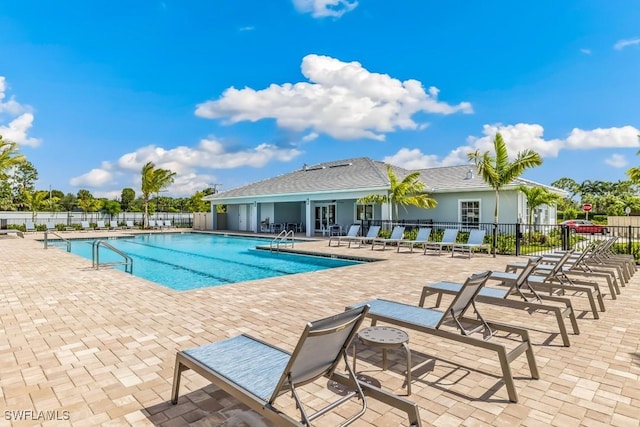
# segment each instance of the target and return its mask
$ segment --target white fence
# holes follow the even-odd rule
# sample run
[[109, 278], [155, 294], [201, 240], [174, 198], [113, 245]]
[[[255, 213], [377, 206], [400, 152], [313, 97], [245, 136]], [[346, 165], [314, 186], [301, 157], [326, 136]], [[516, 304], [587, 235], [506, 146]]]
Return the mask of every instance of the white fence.
[[[113, 220], [123, 223], [128, 220], [132, 220], [136, 224], [142, 224], [143, 218], [143, 212], [122, 212], [112, 218], [106, 213], [98, 212], [85, 213], [81, 212], [37, 212], [34, 218], [33, 212], [0, 211], [0, 224], [4, 227], [8, 227], [21, 225], [25, 225], [26, 221], [33, 221], [35, 225], [43, 225], [48, 223], [59, 224], [66, 226], [78, 225], [83, 221], [88, 221], [95, 224], [98, 220], [108, 221]], [[171, 220], [173, 225], [178, 226], [191, 227], [193, 223], [193, 213], [179, 213], [159, 212], [149, 217], [152, 219]]]

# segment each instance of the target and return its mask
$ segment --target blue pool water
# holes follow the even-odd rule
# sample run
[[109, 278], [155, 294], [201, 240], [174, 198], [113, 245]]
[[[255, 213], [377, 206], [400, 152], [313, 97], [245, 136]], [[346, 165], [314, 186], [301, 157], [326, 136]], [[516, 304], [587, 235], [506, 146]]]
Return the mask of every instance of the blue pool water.
[[[262, 239], [191, 233], [156, 233], [128, 238], [109, 239], [108, 243], [133, 258], [133, 274], [176, 290], [186, 290], [265, 278], [320, 270], [356, 264], [356, 261], [273, 252], [255, 249], [256, 246], [269, 246], [270, 240]], [[92, 240], [73, 240], [71, 247], [72, 253], [91, 259]], [[100, 247], [100, 262], [123, 261], [121, 257], [105, 247]]]

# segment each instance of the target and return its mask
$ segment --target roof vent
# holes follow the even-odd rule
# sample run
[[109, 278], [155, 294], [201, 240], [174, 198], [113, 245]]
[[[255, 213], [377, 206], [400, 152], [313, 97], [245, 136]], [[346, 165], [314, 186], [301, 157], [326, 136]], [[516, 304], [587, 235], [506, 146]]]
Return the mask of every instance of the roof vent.
[[465, 180], [471, 180], [473, 177], [473, 171], [471, 169], [467, 169], [469, 170], [467, 171], [465, 176]]
[[330, 168], [334, 168], [350, 166], [353, 164], [350, 162], [351, 163], [337, 164], [329, 166]]

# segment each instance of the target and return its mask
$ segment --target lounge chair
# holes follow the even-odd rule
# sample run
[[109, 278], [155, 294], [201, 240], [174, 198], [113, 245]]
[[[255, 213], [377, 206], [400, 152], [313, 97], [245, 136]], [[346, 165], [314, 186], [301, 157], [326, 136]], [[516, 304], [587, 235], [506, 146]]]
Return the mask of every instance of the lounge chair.
[[445, 229], [441, 241], [429, 241], [424, 244], [424, 254], [426, 254], [428, 250], [432, 250], [437, 251], [439, 256], [442, 252], [442, 248], [453, 246], [456, 242], [458, 231], [457, 229]]
[[[564, 347], [570, 347], [570, 342], [564, 318], [568, 316], [573, 328], [573, 333], [577, 335], [580, 333], [575, 314], [570, 299], [554, 296], [540, 295], [530, 288], [527, 281], [530, 275], [541, 262], [541, 257], [532, 257], [527, 263], [526, 267], [520, 271], [517, 278], [504, 287], [483, 287], [476, 297], [476, 301], [484, 303], [522, 310], [555, 314]], [[419, 305], [424, 308], [425, 300], [428, 296], [437, 295], [436, 307], [440, 306], [443, 294], [456, 295], [463, 286], [459, 283], [441, 281], [424, 286]], [[556, 302], [563, 306], [545, 303], [545, 301]], [[495, 277], [489, 276], [490, 280]]]
[[46, 231], [50, 231], [53, 232], [57, 231], [56, 224], [52, 222], [47, 222], [46, 225]]
[[126, 226], [125, 224], [126, 229], [135, 229], [134, 221], [132, 220], [126, 220]]
[[37, 230], [36, 226], [35, 225], [32, 221], [26, 221], [25, 224], [25, 230], [27, 233], [32, 232], [36, 232]]
[[[597, 282], [591, 281], [573, 280], [562, 276], [561, 269], [574, 251], [566, 251], [561, 259], [555, 263], [552, 270], [544, 271], [543, 275], [533, 274], [529, 276], [527, 282], [531, 289], [539, 293], [544, 292], [548, 292], [550, 296], [557, 292], [563, 295], [569, 292], [583, 294], [587, 296], [591, 310], [595, 319], [599, 318], [598, 308], [596, 304], [597, 299], [601, 311], [605, 311], [604, 301]], [[491, 277], [505, 283], [509, 283], [516, 280], [518, 276], [515, 269], [508, 267], [506, 272], [493, 272]]]
[[[310, 426], [312, 421], [354, 397], [360, 399], [361, 408], [342, 425], [348, 425], [366, 412], [365, 394], [406, 411], [412, 426], [421, 426], [417, 405], [405, 399], [359, 381], [347, 362], [346, 351], [361, 324], [368, 309], [367, 305], [307, 324], [292, 354], [245, 334], [226, 339], [199, 347], [177, 352], [171, 401], [177, 405], [181, 375], [184, 370], [192, 369], [225, 391], [279, 426]], [[349, 391], [330, 405], [309, 415], [298, 393], [298, 388], [324, 376], [349, 386]], [[278, 397], [289, 392], [295, 403], [295, 407], [300, 410], [301, 422], [277, 409], [275, 404]], [[343, 361], [347, 370], [347, 375], [334, 371]]]
[[400, 248], [404, 246], [409, 247], [411, 252], [413, 252], [413, 248], [418, 245], [422, 245], [429, 241], [432, 229], [429, 227], [419, 228], [416, 238], [412, 240], [408, 239], [401, 239], [397, 244], [397, 252], [400, 252]]
[[373, 239], [371, 249], [373, 250], [377, 244], [382, 245], [382, 250], [385, 250], [387, 243], [396, 243], [403, 239], [404, 232], [405, 228], [404, 226], [394, 226], [391, 236], [388, 238], [377, 238]]
[[362, 244], [367, 244], [372, 242], [377, 236], [381, 228], [380, 226], [374, 225], [369, 228], [367, 232], [366, 236], [362, 236], [349, 239], [348, 247], [350, 247], [352, 242], [358, 242], [358, 247], [362, 247]]
[[164, 220], [164, 228], [169, 229], [170, 229], [174, 228], [171, 220]]
[[332, 241], [338, 241], [336, 246], [340, 246], [343, 241], [348, 242], [350, 239], [357, 238], [360, 229], [360, 225], [356, 224], [350, 225], [350, 228], [345, 236], [335, 235], [330, 236], [328, 245], [331, 246]]
[[[488, 322], [481, 318], [476, 308], [478, 319], [463, 317], [470, 307], [475, 307], [474, 299], [491, 274], [490, 271], [472, 275], [467, 279], [447, 309], [442, 311], [391, 301], [379, 299], [369, 301], [354, 305], [348, 308], [359, 307], [366, 305], [371, 306], [366, 316], [372, 319], [372, 325], [379, 321], [422, 332], [444, 339], [455, 341], [495, 352], [499, 361], [510, 401], [517, 402], [518, 398], [513, 377], [511, 371], [510, 362], [516, 359], [521, 354], [526, 353], [530, 371], [532, 378], [538, 379], [539, 375], [532, 347], [527, 329], [515, 327], [510, 325]], [[490, 338], [493, 331], [505, 331], [513, 337], [519, 336], [522, 342], [510, 351], [502, 344], [483, 338], [478, 338], [469, 335], [475, 332], [482, 332]], [[441, 328], [448, 321], [453, 321], [459, 332]], [[467, 323], [473, 325], [475, 329], [467, 330], [462, 326]]]
[[92, 229], [90, 225], [89, 221], [81, 221], [81, 223], [82, 231], [87, 232], [92, 230]]
[[148, 221], [148, 227], [151, 229], [158, 229], [159, 227], [156, 222], [156, 220], [150, 219]]
[[121, 228], [116, 220], [110, 220], [109, 225], [109, 231], [115, 231], [121, 229]]
[[95, 223], [97, 224], [95, 229], [98, 230], [108, 230], [108, 228], [106, 225], [104, 220], [99, 220]]
[[[617, 295], [620, 294], [620, 290], [615, 272], [605, 267], [590, 266], [586, 261], [587, 257], [598, 244], [592, 243], [575, 258], [571, 255], [561, 269], [560, 272], [569, 279], [574, 278], [584, 278], [593, 280], [604, 279], [608, 285], [612, 299], [617, 299]], [[546, 254], [542, 258], [542, 262], [535, 268], [540, 275], [550, 271], [554, 268], [554, 264], [559, 260], [558, 254]], [[526, 266], [526, 262], [512, 262], [507, 264], [507, 270], [516, 271]]]
[[488, 246], [484, 242], [486, 230], [482, 229], [474, 229], [470, 231], [470, 232], [466, 243], [456, 243], [451, 246], [452, 258], [456, 252], [467, 253], [470, 259], [476, 249], [487, 249], [488, 252]]

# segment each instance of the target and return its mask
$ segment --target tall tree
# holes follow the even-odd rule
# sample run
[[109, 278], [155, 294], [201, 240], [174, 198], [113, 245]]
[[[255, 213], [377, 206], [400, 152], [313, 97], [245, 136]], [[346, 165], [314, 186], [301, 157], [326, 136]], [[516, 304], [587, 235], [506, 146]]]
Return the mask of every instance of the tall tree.
[[[494, 146], [494, 156], [488, 151], [481, 153], [477, 150], [473, 152], [468, 153], [468, 158], [475, 163], [478, 173], [488, 185], [490, 185], [495, 191], [496, 204], [495, 202], [494, 225], [497, 228], [499, 211], [499, 192], [502, 187], [509, 184], [524, 173], [527, 168], [541, 165], [543, 161], [539, 154], [532, 150], [528, 149], [517, 153], [514, 160], [510, 161], [505, 141], [500, 133], [497, 132], [493, 142]], [[496, 257], [497, 236], [495, 232], [493, 234], [493, 256]]]
[[89, 191], [85, 189], [80, 189], [77, 194], [77, 203], [79, 207], [83, 210], [83, 216], [85, 220], [87, 217], [87, 212], [94, 212], [100, 209], [102, 205], [102, 202], [94, 197]]
[[19, 151], [19, 147], [17, 143], [6, 140], [0, 134], [0, 179], [4, 180], [8, 178], [7, 172], [14, 167], [17, 166], [26, 161], [26, 157], [18, 152]]
[[564, 177], [551, 183], [551, 186], [565, 190], [569, 193], [569, 198], [572, 199], [576, 196], [575, 195], [580, 193], [580, 185], [574, 180], [570, 178]]
[[393, 171], [391, 166], [387, 164], [387, 172], [390, 184], [390, 189], [386, 195], [374, 194], [368, 195], [358, 199], [357, 203], [362, 204], [388, 204], [390, 210], [393, 206], [396, 220], [398, 217], [398, 207], [401, 206], [405, 207], [410, 205], [426, 209], [435, 207], [437, 203], [429, 194], [425, 193], [425, 185], [420, 179], [420, 172], [416, 171], [408, 174], [400, 181]]
[[49, 194], [48, 191], [37, 191], [25, 189], [22, 194], [22, 198], [24, 202], [24, 206], [29, 209], [32, 213], [32, 221], [36, 222], [37, 212], [43, 210], [47, 208], [49, 203], [48, 198]]
[[176, 173], [166, 169], [157, 168], [153, 162], [148, 162], [142, 167], [141, 176], [141, 190], [143, 197], [144, 205], [143, 228], [148, 228], [148, 206], [151, 195], [159, 192], [174, 182]]
[[106, 200], [102, 203], [102, 207], [109, 215], [110, 219], [112, 219], [121, 212], [121, 203], [116, 200]]
[[122, 209], [126, 212], [130, 210], [131, 206], [131, 205], [135, 199], [135, 193], [134, 189], [130, 188], [124, 188], [121, 193], [121, 205]]
[[67, 193], [67, 194], [60, 198], [60, 202], [59, 202], [63, 209], [67, 211], [72, 211], [77, 204], [77, 197], [71, 193]]

